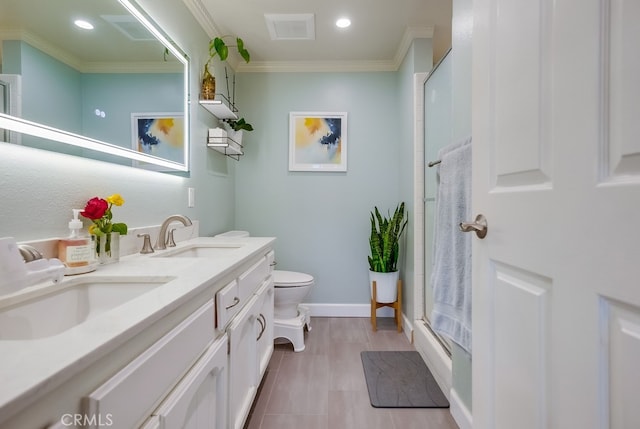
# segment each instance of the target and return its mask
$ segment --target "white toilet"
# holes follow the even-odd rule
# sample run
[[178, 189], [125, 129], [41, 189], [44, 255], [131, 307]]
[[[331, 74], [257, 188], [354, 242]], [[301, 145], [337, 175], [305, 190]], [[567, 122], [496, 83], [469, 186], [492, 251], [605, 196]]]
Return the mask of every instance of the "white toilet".
[[[272, 275], [274, 283], [274, 339], [277, 343], [292, 342], [295, 352], [300, 352], [304, 350], [304, 327], [311, 331], [309, 308], [301, 304], [303, 300], [308, 294], [314, 283], [314, 278], [308, 274], [290, 271], [273, 270]], [[248, 237], [249, 233], [245, 231], [230, 231], [216, 236], [222, 237]]]
[[274, 282], [274, 339], [277, 339], [276, 343], [291, 342], [295, 352], [303, 351], [305, 347], [304, 342], [304, 327], [306, 326], [308, 331], [311, 331], [309, 308], [301, 304], [303, 300], [308, 294], [314, 283], [314, 279], [311, 275], [303, 273], [289, 271], [273, 270], [272, 275]]
[[274, 270], [272, 274], [275, 290], [274, 305], [275, 319], [287, 319], [297, 317], [299, 312], [298, 307], [309, 293], [314, 281], [311, 275], [303, 273], [288, 271]]

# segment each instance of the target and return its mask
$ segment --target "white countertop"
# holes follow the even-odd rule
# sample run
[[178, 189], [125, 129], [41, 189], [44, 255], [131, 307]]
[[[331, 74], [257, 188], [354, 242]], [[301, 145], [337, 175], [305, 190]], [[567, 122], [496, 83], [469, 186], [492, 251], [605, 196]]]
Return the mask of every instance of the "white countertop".
[[[16, 412], [37, 396], [58, 386], [160, 319], [248, 260], [262, 253], [271, 246], [275, 239], [266, 237], [201, 237], [179, 243], [176, 247], [146, 255], [138, 254], [122, 257], [118, 263], [98, 266], [95, 272], [65, 278], [64, 282], [75, 278], [117, 279], [122, 277], [141, 276], [152, 278], [176, 278], [98, 316], [57, 335], [33, 340], [0, 340], [0, 416], [9, 416]], [[205, 259], [186, 257], [162, 258], [162, 254], [199, 244], [236, 244], [241, 246], [219, 257]], [[20, 294], [43, 290], [53, 285], [49, 282], [31, 287], [10, 296], [0, 296], [0, 303], [19, 298]]]

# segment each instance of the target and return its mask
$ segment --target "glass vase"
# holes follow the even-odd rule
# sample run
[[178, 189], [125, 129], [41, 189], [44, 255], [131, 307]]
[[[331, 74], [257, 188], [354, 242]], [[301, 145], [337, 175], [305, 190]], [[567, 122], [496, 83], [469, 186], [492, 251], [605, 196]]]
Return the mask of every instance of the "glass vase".
[[201, 99], [206, 100], [215, 100], [215, 92], [216, 86], [215, 77], [209, 72], [208, 65], [205, 65], [204, 71], [201, 88]]
[[120, 234], [117, 232], [112, 232], [110, 233], [106, 233], [102, 235], [95, 235], [93, 236], [95, 252], [95, 260], [100, 264], [107, 264], [114, 263], [119, 261], [119, 244]]

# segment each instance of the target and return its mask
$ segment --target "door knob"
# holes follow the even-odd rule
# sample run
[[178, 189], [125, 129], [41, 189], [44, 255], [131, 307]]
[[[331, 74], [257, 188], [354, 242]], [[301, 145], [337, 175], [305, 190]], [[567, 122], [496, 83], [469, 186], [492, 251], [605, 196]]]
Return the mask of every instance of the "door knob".
[[487, 234], [488, 226], [486, 218], [482, 214], [478, 214], [476, 217], [474, 222], [461, 222], [459, 225], [460, 230], [463, 232], [476, 232], [476, 234], [479, 239], [483, 239]]

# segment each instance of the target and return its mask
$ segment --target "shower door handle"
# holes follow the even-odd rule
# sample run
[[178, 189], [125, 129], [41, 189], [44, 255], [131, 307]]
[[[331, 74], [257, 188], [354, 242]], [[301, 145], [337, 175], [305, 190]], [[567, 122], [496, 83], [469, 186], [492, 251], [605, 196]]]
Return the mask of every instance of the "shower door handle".
[[487, 235], [488, 227], [487, 221], [484, 215], [480, 214], [476, 217], [474, 222], [461, 222], [459, 225], [460, 230], [463, 232], [475, 232], [479, 239], [483, 239]]

